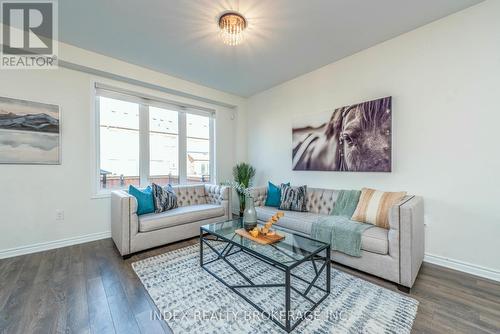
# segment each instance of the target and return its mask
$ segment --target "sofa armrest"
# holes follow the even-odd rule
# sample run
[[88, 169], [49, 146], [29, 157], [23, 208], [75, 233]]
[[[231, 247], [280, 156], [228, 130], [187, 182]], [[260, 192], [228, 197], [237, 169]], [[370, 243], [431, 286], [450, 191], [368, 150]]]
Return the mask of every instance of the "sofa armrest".
[[412, 286], [418, 273], [424, 257], [425, 247], [424, 216], [424, 205], [422, 197], [418, 196], [413, 196], [404, 200], [398, 205], [391, 209], [390, 224], [392, 232], [396, 232], [399, 239], [400, 282], [400, 284], [408, 287]]
[[130, 254], [130, 241], [132, 234], [138, 232], [137, 201], [135, 198], [124, 191], [120, 190], [111, 192], [111, 230], [112, 238], [117, 248], [122, 256]]
[[267, 186], [259, 186], [261, 187], [257, 187], [249, 188], [249, 191], [254, 200], [254, 205], [257, 206], [264, 206], [266, 201], [268, 188]]
[[232, 214], [231, 209], [231, 194], [232, 192], [230, 187], [210, 184], [205, 184], [205, 191], [206, 195], [207, 203], [211, 204], [215, 204], [223, 206], [225, 211], [225, 215], [228, 220], [230, 219]]

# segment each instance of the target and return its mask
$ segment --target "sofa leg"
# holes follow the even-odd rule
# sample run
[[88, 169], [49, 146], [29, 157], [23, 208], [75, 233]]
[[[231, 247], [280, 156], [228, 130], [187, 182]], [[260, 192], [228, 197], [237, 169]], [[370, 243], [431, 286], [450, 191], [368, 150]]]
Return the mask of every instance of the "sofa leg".
[[403, 285], [397, 284], [397, 286], [398, 290], [407, 294], [410, 294], [411, 288], [408, 287]]

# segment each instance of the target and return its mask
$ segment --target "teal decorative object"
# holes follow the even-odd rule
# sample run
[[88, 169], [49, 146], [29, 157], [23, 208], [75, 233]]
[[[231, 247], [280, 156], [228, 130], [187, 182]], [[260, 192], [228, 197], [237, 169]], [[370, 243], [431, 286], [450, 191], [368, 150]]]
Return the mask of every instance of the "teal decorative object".
[[152, 190], [150, 186], [144, 189], [140, 189], [130, 184], [129, 189], [129, 194], [135, 197], [137, 200], [138, 205], [137, 210], [137, 215], [141, 215], [155, 212]]
[[347, 217], [341, 216], [323, 216], [312, 224], [311, 235], [313, 239], [319, 240], [330, 244], [332, 249], [346, 254], [352, 256], [357, 257], [361, 257], [361, 240], [362, 234], [365, 230], [374, 226], [375, 225], [356, 222], [351, 220]]
[[[265, 204], [265, 206], [275, 207], [279, 207], [281, 202], [281, 188], [268, 181], [268, 190], [266, 199]], [[286, 185], [290, 185], [289, 181]]]
[[341, 190], [338, 196], [331, 214], [337, 216], [352, 217], [357, 206], [361, 193], [361, 191], [357, 190]]

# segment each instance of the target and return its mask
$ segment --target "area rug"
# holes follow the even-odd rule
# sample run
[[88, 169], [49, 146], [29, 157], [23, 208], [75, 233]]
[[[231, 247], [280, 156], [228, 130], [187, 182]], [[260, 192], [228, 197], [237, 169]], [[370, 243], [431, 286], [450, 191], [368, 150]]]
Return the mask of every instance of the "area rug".
[[[175, 334], [186, 333], [284, 333], [286, 332], [199, 266], [199, 246], [198, 244], [139, 261], [132, 264], [134, 270], [156, 305], [161, 312], [152, 312], [151, 318], [160, 318], [166, 321]], [[332, 268], [331, 273], [331, 293], [307, 318], [294, 329], [292, 333], [410, 333], [417, 311], [418, 303], [415, 299], [389, 290], [343, 272]], [[257, 283], [283, 283], [284, 273], [240, 251], [228, 258], [236, 267]], [[279, 311], [284, 309], [284, 289], [280, 287], [243, 289], [246, 297], [279, 319], [280, 315]], [[244, 283], [239, 275], [221, 260], [209, 264], [209, 269], [232, 284]], [[296, 315], [300, 315], [301, 310], [307, 310], [308, 302], [292, 291], [292, 309]], [[303, 264], [293, 270], [295, 274], [306, 279], [314, 278], [314, 268], [308, 264]], [[309, 293], [310, 299], [320, 298], [322, 291], [313, 288]], [[205, 263], [215, 257], [206, 247], [204, 253]], [[301, 290], [305, 288], [300, 280], [292, 279], [292, 284]], [[325, 274], [317, 280], [317, 286], [324, 286]]]

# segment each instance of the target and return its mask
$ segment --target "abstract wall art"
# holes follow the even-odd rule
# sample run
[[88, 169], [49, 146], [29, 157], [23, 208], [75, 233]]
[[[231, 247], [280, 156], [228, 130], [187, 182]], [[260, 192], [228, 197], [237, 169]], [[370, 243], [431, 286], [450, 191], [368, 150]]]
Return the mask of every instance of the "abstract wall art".
[[60, 164], [60, 113], [59, 106], [9, 98], [0, 97], [0, 163], [7, 164]]
[[330, 112], [303, 116], [294, 120], [292, 134], [293, 149], [292, 154], [292, 165], [294, 170], [339, 171], [368, 172], [391, 172], [392, 156], [392, 121], [391, 96], [379, 99], [342, 107]]

